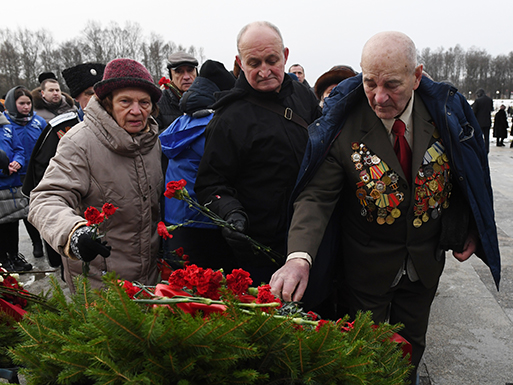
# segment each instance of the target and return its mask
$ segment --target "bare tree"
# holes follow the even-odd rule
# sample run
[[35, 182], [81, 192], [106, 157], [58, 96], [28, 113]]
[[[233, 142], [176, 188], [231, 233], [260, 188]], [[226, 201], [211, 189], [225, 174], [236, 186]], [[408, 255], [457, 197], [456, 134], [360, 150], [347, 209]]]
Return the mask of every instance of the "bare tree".
[[507, 82], [509, 75], [510, 70], [508, 56], [504, 55], [499, 55], [491, 60], [490, 65], [491, 71], [490, 71], [492, 82], [492, 87], [496, 92], [496, 96], [499, 96], [500, 98], [509, 97], [509, 91], [508, 93], [505, 91], [510, 89]]
[[175, 44], [171, 42], [165, 43], [164, 42], [163, 38], [159, 35], [151, 33], [148, 43], [142, 43], [142, 55], [143, 57], [142, 62], [150, 72], [157, 83], [162, 76], [165, 73], [167, 54], [174, 49]]
[[82, 33], [82, 41], [84, 48], [84, 52], [87, 58], [87, 60], [95, 62], [104, 63], [108, 63], [108, 58], [104, 50], [105, 44], [103, 36], [104, 36], [104, 32], [99, 22], [89, 21], [86, 26]]
[[486, 91], [491, 86], [489, 78], [489, 70], [491, 57], [487, 54], [486, 50], [478, 49], [472, 46], [465, 56], [466, 84], [466, 88], [470, 90], [476, 90], [483, 87]]
[[0, 45], [0, 73], [2, 76], [4, 81], [0, 85], [0, 95], [4, 95], [11, 88], [21, 83], [21, 74], [22, 62], [18, 47], [14, 44], [16, 41], [13, 33], [7, 29], [0, 30], [0, 38], [2, 39]]
[[40, 51], [40, 47], [38, 43], [38, 34], [25, 28], [26, 29], [20, 29], [16, 34], [16, 39], [21, 52], [21, 60], [23, 69], [22, 74], [24, 78], [24, 85], [30, 89], [34, 88], [38, 85], [37, 81], [38, 71], [38, 66]]
[[59, 53], [62, 63], [63, 68], [68, 68], [84, 62], [81, 46], [82, 46], [78, 39], [72, 39], [74, 40], [69, 40], [61, 44], [59, 48]]

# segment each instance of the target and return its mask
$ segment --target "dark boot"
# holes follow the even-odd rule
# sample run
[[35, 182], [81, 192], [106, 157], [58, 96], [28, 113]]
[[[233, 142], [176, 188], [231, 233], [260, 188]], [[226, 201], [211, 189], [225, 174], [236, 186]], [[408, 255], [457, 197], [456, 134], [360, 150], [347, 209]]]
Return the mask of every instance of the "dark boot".
[[8, 254], [8, 258], [10, 262], [14, 268], [16, 272], [28, 271], [32, 270], [32, 266], [25, 258], [22, 253], [18, 253], [16, 254]]
[[31, 239], [33, 247], [33, 254], [35, 258], [40, 258], [44, 256], [43, 245], [41, 238], [41, 237], [38, 231], [31, 223], [26, 220], [28, 219], [23, 219], [24, 223], [28, 233]]
[[62, 265], [61, 256], [59, 253], [57, 253], [46, 241], [44, 242], [46, 251], [48, 258], [48, 262], [51, 267], [58, 267]]
[[11, 262], [7, 255], [4, 252], [4, 255], [1, 255], [0, 258], [0, 263], [1, 267], [9, 272], [15, 272], [16, 270], [14, 266]]

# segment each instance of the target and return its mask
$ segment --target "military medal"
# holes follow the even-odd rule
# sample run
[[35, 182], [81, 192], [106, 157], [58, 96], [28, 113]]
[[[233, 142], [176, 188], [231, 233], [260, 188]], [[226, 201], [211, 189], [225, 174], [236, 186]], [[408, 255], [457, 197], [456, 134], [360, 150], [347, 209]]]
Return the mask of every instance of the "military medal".
[[[352, 142], [351, 147], [352, 151], [351, 160], [359, 177], [356, 186], [355, 194], [361, 205], [360, 213], [369, 223], [375, 220], [378, 225], [386, 224], [391, 225], [402, 215], [402, 210], [398, 207], [405, 199], [404, 192], [399, 190], [399, 175], [395, 172], [378, 156], [372, 153], [364, 143]], [[422, 165], [418, 171], [414, 183], [413, 197], [415, 201], [413, 211], [414, 215], [413, 224], [415, 228], [421, 227], [423, 223], [439, 218], [442, 208], [447, 208], [449, 204], [448, 200], [452, 186], [450, 182], [450, 173], [448, 159], [442, 142], [438, 141], [425, 151]]]

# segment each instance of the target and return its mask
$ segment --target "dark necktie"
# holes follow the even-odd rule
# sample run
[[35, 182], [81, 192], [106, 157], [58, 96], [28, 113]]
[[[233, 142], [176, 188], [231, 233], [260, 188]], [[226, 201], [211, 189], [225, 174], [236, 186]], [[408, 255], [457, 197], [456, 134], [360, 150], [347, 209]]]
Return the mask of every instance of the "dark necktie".
[[409, 184], [411, 181], [411, 150], [406, 139], [404, 135], [405, 131], [405, 123], [398, 119], [397, 119], [393, 125], [392, 130], [395, 135], [394, 150], [396, 154], [404, 172]]

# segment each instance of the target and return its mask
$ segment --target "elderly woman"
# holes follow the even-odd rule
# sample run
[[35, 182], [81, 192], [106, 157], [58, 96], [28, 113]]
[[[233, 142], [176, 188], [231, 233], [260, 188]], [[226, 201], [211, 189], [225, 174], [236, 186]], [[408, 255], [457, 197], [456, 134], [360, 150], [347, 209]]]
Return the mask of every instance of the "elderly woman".
[[[82, 273], [82, 261], [90, 262], [89, 276], [92, 287], [101, 287], [101, 275], [114, 270], [122, 279], [155, 285], [158, 275], [156, 255], [159, 247], [157, 224], [159, 220], [159, 199], [163, 191], [163, 178], [161, 166], [161, 151], [158, 139], [158, 126], [151, 115], [157, 111], [156, 103], [161, 96], [161, 91], [154, 83], [149, 71], [138, 62], [128, 59], [115, 59], [107, 64], [102, 81], [94, 86], [96, 96], [91, 99], [85, 110], [84, 121], [74, 127], [60, 140], [55, 157], [51, 161], [43, 179], [31, 194], [29, 221], [33, 223], [52, 247], [62, 255], [65, 279], [73, 292], [73, 277]], [[84, 215], [86, 209], [94, 207], [100, 210], [106, 202], [118, 207], [117, 211], [100, 225], [99, 233], [105, 235], [99, 240], [95, 229], [87, 225]]]
[[342, 81], [357, 74], [350, 66], [340, 65], [336, 65], [319, 77], [316, 82], [314, 86], [314, 91], [320, 103], [321, 109], [324, 104], [324, 99], [329, 96], [333, 88], [336, 86]]

